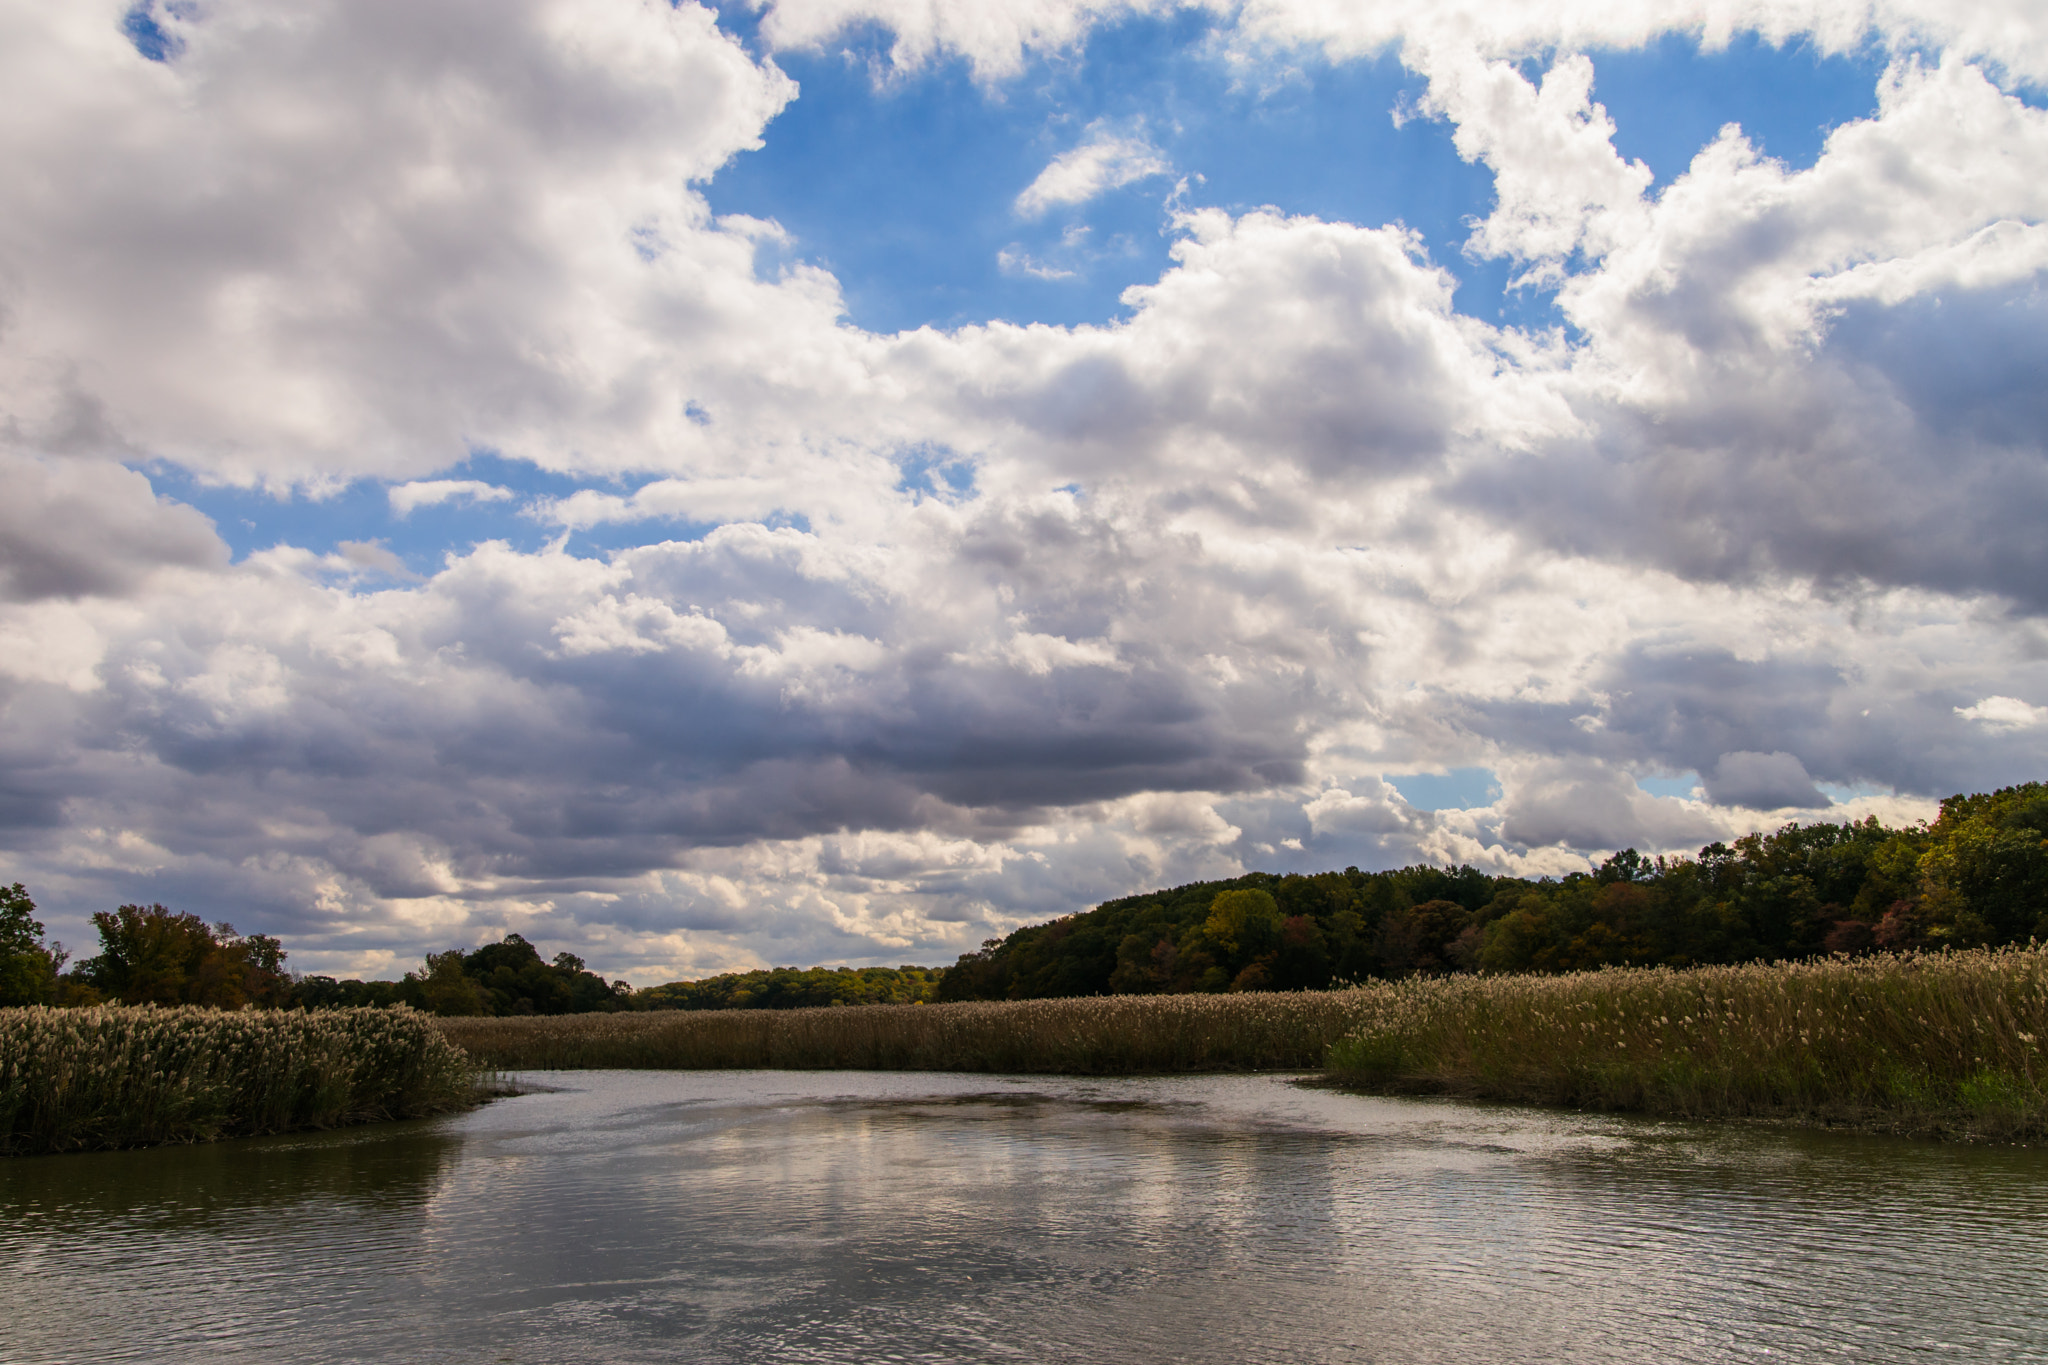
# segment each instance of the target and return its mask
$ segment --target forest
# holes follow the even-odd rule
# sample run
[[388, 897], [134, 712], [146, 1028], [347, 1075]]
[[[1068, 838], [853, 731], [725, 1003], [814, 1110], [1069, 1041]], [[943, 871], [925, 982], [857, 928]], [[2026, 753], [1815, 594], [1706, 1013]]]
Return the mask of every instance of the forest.
[[908, 965], [895, 968], [777, 968], [725, 974], [694, 981], [669, 983], [632, 992], [631, 1002], [634, 1009], [672, 1010], [739, 1009], [780, 1009], [840, 1005], [929, 1003], [934, 1000], [946, 969]]
[[2048, 784], [2031, 783], [1942, 801], [1936, 821], [1895, 830], [1876, 821], [1796, 823], [1704, 847], [1697, 857], [1646, 858], [1629, 848], [1591, 872], [1537, 880], [1493, 875], [1468, 867], [1246, 876], [1128, 897], [989, 941], [945, 973], [940, 1000], [1029, 999], [1079, 995], [1318, 989], [1343, 981], [1475, 973], [1559, 973], [1603, 966], [1687, 966], [1782, 961], [1839, 953], [2010, 945], [2048, 934]]
[[1794, 823], [1703, 848], [1696, 857], [1648, 857], [1623, 849], [1590, 872], [1543, 880], [1494, 875], [1468, 866], [1277, 875], [1261, 873], [1133, 895], [991, 940], [950, 967], [762, 969], [641, 988], [603, 978], [567, 951], [548, 959], [518, 933], [479, 947], [435, 953], [398, 981], [344, 980], [289, 972], [281, 941], [152, 904], [93, 914], [101, 952], [71, 965], [60, 946], [45, 942], [32, 898], [20, 883], [0, 890], [0, 1005], [101, 1003], [325, 1008], [406, 1004], [441, 1015], [499, 1017], [625, 1011], [714, 1010], [1122, 995], [1315, 990], [1343, 982], [1472, 974], [1559, 973], [1604, 966], [1692, 966], [1784, 961], [1883, 950], [1996, 947], [2048, 936], [2048, 785], [2038, 782], [1944, 800], [1935, 822], [1891, 829], [1876, 821]]

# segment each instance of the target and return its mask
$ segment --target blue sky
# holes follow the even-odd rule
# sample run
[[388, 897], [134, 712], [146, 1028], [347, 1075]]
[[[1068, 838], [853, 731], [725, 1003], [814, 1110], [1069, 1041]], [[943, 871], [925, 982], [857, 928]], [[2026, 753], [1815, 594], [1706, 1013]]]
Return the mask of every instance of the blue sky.
[[1246, 871], [1461, 862], [1516, 875], [1567, 875], [1622, 847], [1676, 854], [1788, 819], [1925, 819], [1940, 796], [2039, 777], [2048, 763], [2048, 416], [2040, 370], [2048, 349], [2048, 30], [2033, 5], [1787, 0], [1733, 10], [1682, 0], [1643, 20], [1582, 0], [1326, 6], [1110, 0], [766, 0], [707, 9], [616, 0], [432, 0], [402, 8], [93, 1], [75, 12], [0, 0], [0, 480], [0, 879], [25, 881], [67, 942], [108, 905], [158, 900], [283, 936], [305, 969], [380, 974], [514, 930], [641, 982], [769, 963], [945, 961], [992, 934], [1122, 894]]

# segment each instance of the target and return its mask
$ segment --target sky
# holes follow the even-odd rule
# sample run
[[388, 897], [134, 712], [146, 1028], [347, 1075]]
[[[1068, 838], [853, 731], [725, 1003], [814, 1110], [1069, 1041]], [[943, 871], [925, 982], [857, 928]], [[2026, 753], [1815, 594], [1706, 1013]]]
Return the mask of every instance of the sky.
[[660, 0], [0, 0], [0, 819], [0, 880], [25, 882], [55, 937], [90, 953], [92, 911], [152, 901], [283, 938], [300, 970], [385, 977], [512, 931], [641, 984], [765, 965], [943, 963], [1008, 930], [1138, 891], [1236, 874], [1459, 863], [1526, 877], [1585, 871], [1619, 848], [1676, 853], [1790, 821], [1931, 818], [1941, 796], [2048, 778], [2048, 15], [2028, 0], [1528, 0], [734, 0], [711, 7]]

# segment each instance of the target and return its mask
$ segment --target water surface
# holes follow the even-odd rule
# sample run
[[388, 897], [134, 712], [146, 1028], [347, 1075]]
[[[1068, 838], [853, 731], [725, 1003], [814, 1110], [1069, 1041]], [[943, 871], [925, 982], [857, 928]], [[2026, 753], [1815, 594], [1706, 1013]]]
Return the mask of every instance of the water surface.
[[0, 1361], [576, 1362], [683, 1361], [1378, 1361], [2048, 1360], [2048, 1152], [1660, 1122], [1306, 1091], [1277, 1076], [1093, 1080], [892, 1073], [537, 1073], [551, 1087], [450, 1119], [196, 1148], [0, 1161]]

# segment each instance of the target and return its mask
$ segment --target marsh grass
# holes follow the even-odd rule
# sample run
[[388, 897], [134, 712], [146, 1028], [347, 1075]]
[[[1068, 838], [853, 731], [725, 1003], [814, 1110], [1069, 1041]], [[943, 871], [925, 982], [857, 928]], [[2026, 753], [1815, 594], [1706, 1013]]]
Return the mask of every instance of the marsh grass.
[[1114, 996], [1017, 1002], [438, 1019], [440, 1028], [482, 1065], [509, 1070], [608, 1068], [679, 1069], [777, 1068], [1112, 1074], [1323, 1068], [1336, 1083], [1391, 1093], [1424, 1093], [1701, 1118], [1751, 1117], [1837, 1123], [1898, 1131], [2008, 1138], [2048, 1135], [2043, 1043], [2048, 1037], [2048, 948], [2031, 947], [1692, 969], [1614, 969], [1566, 975], [1418, 978], [1325, 992]]
[[449, 1037], [485, 1065], [509, 1070], [611, 1068], [684, 1069], [776, 1068], [1104, 1074], [1318, 1068], [1331, 1045], [1361, 1021], [1363, 991], [1217, 995], [1122, 996], [930, 1005], [881, 1005], [780, 1010], [673, 1011], [514, 1018], [448, 1018], [437, 1021]]
[[2030, 947], [1691, 969], [1614, 969], [1558, 976], [1451, 977], [1387, 983], [1358, 995], [1362, 1024], [1330, 1050], [1329, 1073], [1340, 1082], [1380, 1091], [1433, 1093], [1688, 1117], [1753, 1117], [1853, 1124], [1896, 1131], [2010, 1138], [2048, 1136], [2043, 1044], [2048, 1038], [2048, 948]]
[[478, 1094], [473, 1066], [424, 1016], [410, 1010], [254, 1011], [227, 1012], [200, 1007], [100, 1006], [82, 1009], [25, 1008], [0, 1010], [0, 1152], [12, 1154], [152, 1145], [326, 1127], [375, 1119], [417, 1117], [465, 1106]]

